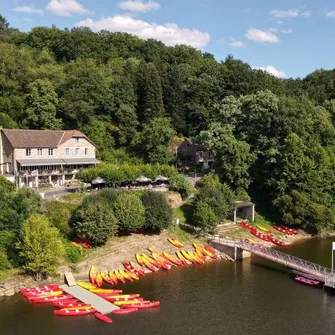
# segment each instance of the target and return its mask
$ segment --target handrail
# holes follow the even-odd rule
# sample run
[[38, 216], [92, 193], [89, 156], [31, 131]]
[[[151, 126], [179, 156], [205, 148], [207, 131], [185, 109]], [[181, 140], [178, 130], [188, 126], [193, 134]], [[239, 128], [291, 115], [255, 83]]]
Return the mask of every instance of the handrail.
[[250, 252], [260, 256], [293, 268], [302, 269], [304, 272], [312, 274], [320, 277], [324, 277], [326, 284], [331, 282], [334, 287], [335, 283], [335, 279], [330, 269], [320, 265], [285, 253], [265, 246], [260, 245], [256, 245], [247, 241], [239, 241], [231, 239], [222, 238], [218, 236], [210, 237], [210, 241], [218, 243], [224, 245], [238, 248], [243, 249]]

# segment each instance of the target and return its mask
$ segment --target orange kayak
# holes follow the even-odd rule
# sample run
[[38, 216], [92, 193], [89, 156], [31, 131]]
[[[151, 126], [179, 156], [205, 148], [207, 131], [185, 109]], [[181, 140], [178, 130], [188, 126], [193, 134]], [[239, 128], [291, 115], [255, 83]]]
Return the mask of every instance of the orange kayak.
[[95, 282], [98, 287], [101, 287], [103, 282], [103, 277], [100, 271], [96, 276]]
[[184, 244], [179, 241], [175, 238], [168, 238], [167, 240], [173, 245], [179, 248], [184, 247]]
[[92, 284], [96, 284], [96, 280], [97, 272], [95, 266], [91, 266], [89, 273], [89, 279]]

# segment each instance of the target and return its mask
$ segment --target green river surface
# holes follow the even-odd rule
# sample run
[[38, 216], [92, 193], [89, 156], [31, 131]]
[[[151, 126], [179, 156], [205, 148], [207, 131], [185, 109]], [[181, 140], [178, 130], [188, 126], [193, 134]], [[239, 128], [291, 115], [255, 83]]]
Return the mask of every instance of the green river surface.
[[[184, 268], [173, 268], [170, 272], [162, 271], [147, 275], [138, 282], [120, 285], [126, 293], [139, 293], [146, 299], [161, 301], [161, 307], [149, 310], [143, 310], [129, 315], [111, 316], [114, 322], [110, 324], [103, 323], [92, 316], [65, 317], [53, 316], [53, 306], [33, 305], [27, 302], [18, 294], [12, 297], [0, 298], [0, 334], [30, 334], [34, 335], [61, 334], [81, 335], [90, 334], [139, 334], [178, 334], [231, 334], [235, 335], [258, 334], [335, 334], [335, 293], [318, 288], [310, 287], [294, 282], [290, 270], [255, 256], [237, 262], [217, 261], [209, 262], [203, 265], [190, 265]], [[284, 250], [289, 253], [331, 268], [331, 241], [335, 239], [315, 239], [298, 242]]]

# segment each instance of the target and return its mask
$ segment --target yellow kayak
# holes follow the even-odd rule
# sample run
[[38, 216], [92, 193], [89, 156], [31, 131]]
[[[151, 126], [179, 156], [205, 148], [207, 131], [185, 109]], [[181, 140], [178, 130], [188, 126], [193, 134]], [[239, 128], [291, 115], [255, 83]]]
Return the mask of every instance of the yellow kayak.
[[96, 289], [90, 289], [90, 292], [95, 293], [109, 293], [120, 292], [120, 290], [110, 289], [94, 288]]
[[122, 273], [119, 272], [119, 270], [115, 270], [114, 273], [118, 280], [119, 281], [123, 283], [125, 283], [126, 280], [125, 279], [122, 274]]
[[181, 252], [184, 257], [185, 258], [192, 263], [194, 263], [194, 262], [193, 258], [189, 255], [187, 251], [183, 250], [181, 250]]
[[113, 304], [117, 305], [115, 306], [120, 306], [124, 305], [133, 304], [141, 303], [142, 301], [143, 300], [134, 299], [133, 300], [117, 301], [113, 302]]
[[140, 279], [138, 275], [133, 272], [128, 270], [124, 270], [124, 272], [128, 274], [131, 278], [135, 280], [139, 280]]
[[89, 279], [92, 284], [96, 284], [97, 271], [96, 270], [95, 266], [91, 266], [89, 273]]
[[97, 286], [91, 283], [87, 282], [83, 282], [79, 281], [80, 282], [75, 283], [79, 286], [89, 290], [92, 289], [97, 288]]
[[263, 231], [266, 232], [270, 232], [270, 230], [259, 225], [257, 225], [257, 229], [258, 228]]
[[102, 285], [103, 281], [103, 277], [100, 271], [96, 276], [95, 282], [98, 287], [100, 287]]
[[135, 257], [137, 261], [140, 266], [145, 266], [142, 256], [139, 254], [135, 254]]
[[84, 305], [82, 306], [69, 307], [63, 308], [60, 310], [85, 310], [93, 308], [91, 305]]
[[120, 269], [119, 272], [125, 279], [132, 282], [133, 280], [133, 278], [127, 273], [122, 269]]
[[187, 260], [183, 255], [179, 249], [177, 252], [176, 250], [176, 254], [179, 259], [185, 264], [187, 264]]

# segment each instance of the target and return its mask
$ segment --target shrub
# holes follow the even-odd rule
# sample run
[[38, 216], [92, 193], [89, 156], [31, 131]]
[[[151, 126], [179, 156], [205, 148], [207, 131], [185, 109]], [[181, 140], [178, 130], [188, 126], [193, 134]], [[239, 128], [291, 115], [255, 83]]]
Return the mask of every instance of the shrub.
[[205, 202], [203, 201], [198, 201], [196, 204], [193, 216], [194, 224], [199, 227], [202, 228], [203, 231], [208, 232], [213, 232], [215, 228], [218, 221], [218, 219], [211, 207]]
[[15, 190], [15, 184], [7, 180], [5, 177], [1, 176], [0, 177], [0, 192], [2, 192], [6, 193], [11, 192]]
[[122, 191], [112, 188], [105, 188], [94, 194], [93, 194], [88, 197], [83, 201], [86, 202], [102, 202], [107, 204], [108, 206], [112, 206], [113, 202], [117, 199], [118, 196]]
[[145, 220], [145, 209], [139, 197], [135, 194], [128, 192], [124, 192], [119, 194], [119, 195], [113, 204], [114, 213], [118, 220], [119, 228], [121, 230], [125, 230], [129, 229], [140, 228], [144, 226]]
[[169, 182], [169, 190], [179, 192], [184, 200], [185, 199], [191, 194], [191, 186], [188, 180], [183, 175], [179, 174], [174, 174], [170, 177]]
[[43, 215], [36, 214], [31, 216], [23, 222], [19, 241], [16, 245], [24, 265], [23, 268], [26, 272], [32, 274], [38, 281], [53, 273], [63, 257], [64, 253], [64, 247], [59, 235], [59, 231], [55, 228], [50, 226], [49, 220]]
[[0, 251], [4, 251], [4, 252], [13, 244], [15, 237], [15, 236], [14, 232], [10, 231], [7, 231], [3, 230], [1, 231], [0, 232]]
[[10, 269], [11, 267], [11, 263], [9, 261], [6, 253], [2, 251], [0, 251], [0, 270]]
[[70, 225], [74, 230], [76, 234], [80, 237], [88, 240], [94, 245], [99, 245], [105, 243], [108, 238], [117, 230], [117, 220], [113, 212], [105, 203], [93, 202], [85, 202], [73, 212], [70, 221]]
[[69, 225], [69, 221], [71, 217], [71, 206], [68, 204], [62, 203], [58, 201], [49, 201], [45, 203], [45, 207], [46, 215], [48, 218], [51, 224], [55, 227], [61, 232], [63, 236], [67, 236], [71, 233], [71, 229]]
[[82, 249], [77, 247], [76, 247], [70, 243], [67, 243], [66, 245], [65, 252], [66, 258], [68, 262], [72, 263], [76, 263], [81, 260], [82, 254]]
[[166, 199], [165, 195], [159, 192], [149, 191], [145, 191], [141, 198], [145, 209], [145, 221], [144, 228], [155, 232], [159, 232], [164, 229], [165, 229], [171, 224], [172, 220], [172, 210], [168, 203], [167, 199]]

